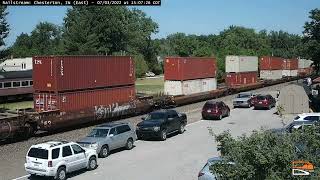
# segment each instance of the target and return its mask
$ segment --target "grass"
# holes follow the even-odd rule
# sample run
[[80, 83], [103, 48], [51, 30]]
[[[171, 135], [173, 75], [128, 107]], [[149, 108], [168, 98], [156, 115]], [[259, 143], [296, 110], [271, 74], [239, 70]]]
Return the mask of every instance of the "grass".
[[136, 88], [138, 92], [149, 94], [155, 94], [160, 93], [164, 91], [164, 81], [163, 77], [158, 77], [160, 78], [145, 78], [136, 80]]
[[21, 101], [23, 102], [18, 102], [10, 103], [0, 104], [0, 108], [6, 108], [12, 110], [20, 109], [29, 108], [33, 108], [33, 101]]

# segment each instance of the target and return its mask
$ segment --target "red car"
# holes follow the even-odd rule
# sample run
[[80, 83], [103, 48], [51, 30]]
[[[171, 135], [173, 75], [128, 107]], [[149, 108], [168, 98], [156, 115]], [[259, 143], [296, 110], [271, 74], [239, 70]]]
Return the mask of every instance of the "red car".
[[221, 120], [224, 117], [226, 117], [230, 115], [230, 109], [224, 102], [220, 101], [207, 101], [203, 107], [202, 110], [202, 117], [203, 119], [207, 119], [212, 118]]
[[256, 96], [254, 103], [254, 109], [260, 109], [262, 108], [271, 109], [271, 108], [276, 106], [276, 102], [275, 97], [274, 99], [271, 95], [267, 94], [269, 95], [260, 95]]

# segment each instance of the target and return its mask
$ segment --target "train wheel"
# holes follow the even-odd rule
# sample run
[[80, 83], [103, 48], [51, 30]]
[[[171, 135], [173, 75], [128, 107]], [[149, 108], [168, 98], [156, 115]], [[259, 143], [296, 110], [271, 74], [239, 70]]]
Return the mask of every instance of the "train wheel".
[[25, 126], [25, 138], [29, 138], [33, 136], [35, 132], [35, 129], [33, 125], [29, 123], [26, 123]]

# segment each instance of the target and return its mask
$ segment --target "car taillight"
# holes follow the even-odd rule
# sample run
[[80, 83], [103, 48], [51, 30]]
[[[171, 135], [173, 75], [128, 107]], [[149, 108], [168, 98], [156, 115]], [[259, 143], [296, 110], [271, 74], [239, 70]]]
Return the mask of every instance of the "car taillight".
[[48, 161], [48, 167], [52, 167], [52, 161]]
[[199, 171], [198, 177], [200, 177], [204, 175], [204, 173], [200, 172]]

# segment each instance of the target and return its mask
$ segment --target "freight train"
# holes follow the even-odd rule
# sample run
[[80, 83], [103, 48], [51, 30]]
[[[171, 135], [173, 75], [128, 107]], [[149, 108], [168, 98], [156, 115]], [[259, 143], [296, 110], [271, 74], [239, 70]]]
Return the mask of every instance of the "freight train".
[[[46, 131], [50, 131], [61, 130], [68, 127], [77, 127], [80, 125], [88, 123], [95, 123], [132, 116], [149, 112], [155, 109], [179, 106], [216, 98], [240, 92], [256, 89], [302, 78], [297, 76], [293, 77], [284, 77], [279, 79], [269, 80], [260, 80], [254, 83], [246, 84], [240, 84], [229, 86], [220, 86], [212, 90], [200, 89], [202, 90], [192, 94], [152, 96], [142, 96], [135, 93], [134, 63], [132, 57], [96, 56], [49, 56], [47, 57], [33, 57], [34, 93], [34, 109], [17, 110], [16, 112], [11, 112], [7, 111], [0, 114], [0, 140], [15, 138], [26, 138], [32, 136], [37, 130]], [[192, 80], [194, 76], [189, 77], [188, 71], [192, 71], [199, 79], [207, 78], [214, 79], [216, 65], [215, 61], [211, 63], [212, 69], [209, 71], [213, 74], [207, 74], [207, 69], [210, 69], [210, 63], [192, 61], [206, 70], [184, 70], [184, 64], [188, 64], [187, 58], [174, 58], [173, 68], [171, 76], [175, 78], [180, 77], [176, 81]], [[191, 63], [187, 66], [193, 67], [197, 69], [196, 65]], [[165, 74], [165, 79], [171, 79], [167, 74]]]
[[33, 89], [33, 84], [32, 73], [31, 69], [26, 71], [19, 71], [1, 72], [0, 75], [0, 103], [1, 103], [18, 100], [28, 99], [32, 99]]

